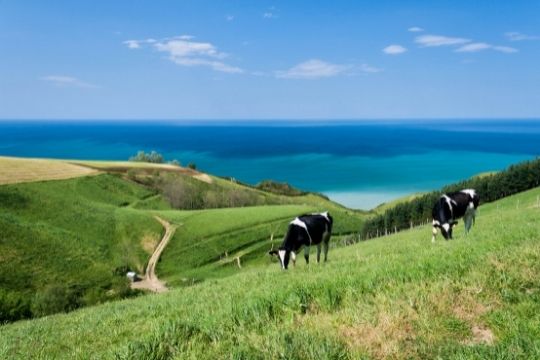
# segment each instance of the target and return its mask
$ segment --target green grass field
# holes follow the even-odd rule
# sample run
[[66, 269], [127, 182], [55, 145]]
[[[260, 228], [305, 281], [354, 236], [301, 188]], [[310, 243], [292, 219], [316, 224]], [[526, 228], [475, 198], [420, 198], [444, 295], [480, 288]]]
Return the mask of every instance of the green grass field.
[[125, 267], [142, 270], [148, 256], [140, 241], [158, 241], [163, 229], [150, 215], [125, 206], [132, 202], [137, 201], [153, 194], [145, 189], [110, 175], [103, 174], [89, 177], [80, 177], [68, 180], [25, 183], [0, 186], [0, 290], [0, 306], [3, 318], [13, 317], [5, 314], [9, 305], [5, 302], [33, 301], [39, 293], [55, 286], [70, 294], [72, 304], [66, 307], [75, 307], [102, 301], [110, 297], [115, 299], [114, 283], [129, 288], [122, 274], [113, 275], [115, 269]]
[[[300, 214], [322, 211], [320, 206], [306, 204], [304, 205], [272, 205], [240, 208], [216, 209], [197, 211], [163, 211], [158, 214], [176, 224], [180, 225], [162, 257], [157, 270], [160, 275], [172, 285], [184, 285], [210, 277], [222, 277], [240, 271], [236, 258], [240, 257], [241, 268], [257, 265], [268, 260], [267, 252], [281, 243], [291, 219]], [[335, 219], [336, 226], [334, 230], [334, 234], [358, 232], [363, 221], [355, 214], [342, 209], [335, 209], [331, 211]]]
[[[455, 240], [431, 243], [431, 228], [422, 227], [344, 248], [331, 249], [329, 263], [305, 266], [301, 260], [295, 269], [283, 271], [267, 258], [237, 274], [220, 279], [209, 279], [199, 284], [174, 290], [162, 295], [152, 295], [95, 306], [64, 314], [0, 326], [0, 358], [26, 358], [213, 359], [266, 359], [447, 358], [527, 358], [540, 358], [540, 209], [538, 205], [539, 188], [480, 207], [475, 228], [465, 237], [461, 223], [455, 232]], [[199, 215], [177, 212], [167, 218], [195, 227], [198, 234], [214, 234], [213, 226], [204, 222], [202, 216], [212, 218], [212, 214]], [[171, 252], [186, 253], [185, 244], [179, 241], [176, 248], [171, 247]], [[164, 258], [162, 267], [165, 273], [174, 267]]]
[[[348, 210], [319, 196], [311, 194], [291, 197], [269, 193], [217, 178], [210, 183], [193, 179], [191, 175], [175, 174], [179, 180], [195, 184], [192, 189], [204, 193], [209, 190], [225, 194], [240, 190], [258, 198], [261, 204], [290, 204], [281, 205], [184, 211], [171, 210], [171, 206], [157, 188], [132, 181], [125, 170], [118, 170], [119, 163], [129, 167], [132, 163], [91, 162], [102, 170], [113, 169], [114, 175], [103, 173], [63, 180], [26, 182], [0, 185], [0, 289], [0, 323], [63, 311], [132, 295], [125, 274], [128, 269], [143, 273], [147, 260], [163, 234], [162, 226], [154, 219], [154, 215], [159, 215], [180, 226], [158, 265], [157, 273], [173, 286], [184, 286], [207, 279], [232, 275], [266, 259], [265, 254], [270, 247], [269, 237], [274, 233], [274, 243], [280, 241], [291, 218], [304, 212], [331, 210], [341, 220], [337, 230], [344, 233], [359, 232], [365, 214]], [[8, 158], [10, 166], [32, 173], [36, 162], [23, 159]], [[42, 160], [47, 163], [67, 164], [59, 160]], [[137, 162], [131, 169], [147, 168]], [[242, 269], [237, 266], [236, 257], [240, 257]], [[142, 172], [143, 181], [150, 176]], [[49, 180], [49, 174], [42, 179]]]

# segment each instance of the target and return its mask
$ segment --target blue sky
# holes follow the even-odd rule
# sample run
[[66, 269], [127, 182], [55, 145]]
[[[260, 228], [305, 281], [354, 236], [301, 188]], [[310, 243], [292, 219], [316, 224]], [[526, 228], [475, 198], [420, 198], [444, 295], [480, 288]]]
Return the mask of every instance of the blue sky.
[[288, 1], [48, 1], [0, 0], [0, 119], [336, 119], [421, 118], [540, 118], [540, 1]]

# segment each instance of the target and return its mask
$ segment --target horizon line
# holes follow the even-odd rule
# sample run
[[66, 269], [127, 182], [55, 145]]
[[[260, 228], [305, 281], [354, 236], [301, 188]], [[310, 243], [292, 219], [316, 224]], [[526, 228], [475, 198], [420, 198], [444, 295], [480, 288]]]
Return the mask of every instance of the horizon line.
[[436, 117], [376, 118], [176, 118], [178, 119], [170, 118], [0, 118], [0, 123], [7, 123], [24, 122], [28, 123], [43, 122], [56, 123], [75, 122], [88, 123], [92, 122], [97, 123], [102, 123], [106, 122], [115, 123], [125, 123], [129, 122], [138, 123], [150, 122], [155, 123], [171, 123], [188, 124], [192, 123], [196, 124], [209, 123], [260, 123], [269, 122], [274, 123], [278, 122], [283, 123], [288, 122], [309, 123], [331, 123], [388, 122], [428, 122], [451, 121], [465, 122], [488, 121], [496, 122], [501, 121], [540, 121], [540, 116], [536, 117]]

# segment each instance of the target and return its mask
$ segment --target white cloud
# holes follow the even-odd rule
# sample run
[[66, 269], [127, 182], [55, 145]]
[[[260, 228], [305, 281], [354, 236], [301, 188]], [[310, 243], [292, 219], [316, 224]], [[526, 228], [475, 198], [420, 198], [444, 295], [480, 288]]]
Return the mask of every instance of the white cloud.
[[277, 71], [274, 73], [276, 77], [280, 78], [299, 79], [312, 79], [327, 78], [342, 75], [356, 75], [359, 73], [376, 73], [383, 70], [364, 63], [359, 65], [345, 64], [334, 64], [318, 59], [311, 59], [296, 65], [289, 69], [284, 71]]
[[227, 56], [224, 53], [218, 52], [215, 46], [210, 43], [198, 42], [191, 41], [178, 38], [173, 38], [175, 39], [166, 40], [162, 42], [156, 42], [154, 46], [159, 51], [165, 52], [169, 53], [172, 58], [185, 58], [202, 56], [203, 57], [223, 58]]
[[123, 42], [129, 49], [140, 49], [143, 45], [147, 44], [151, 44], [157, 42], [157, 40], [150, 38], [149, 39], [141, 40], [127, 40]]
[[485, 50], [493, 50], [506, 53], [514, 53], [518, 51], [517, 49], [509, 47], [503, 46], [496, 46], [485, 43], [479, 42], [475, 43], [473, 43], [467, 44], [456, 49], [455, 52], [466, 52], [470, 53], [473, 52], [477, 52]]
[[268, 12], [263, 13], [263, 18], [268, 19], [277, 18], [277, 15], [272, 12], [268, 11]]
[[416, 26], [408, 28], [408, 31], [411, 32], [423, 32], [424, 30], [423, 28], [417, 27]]
[[454, 51], [458, 52], [476, 52], [488, 49], [490, 49], [492, 46], [486, 43], [478, 42], [476, 43], [470, 43], [460, 47]]
[[141, 46], [139, 41], [135, 40], [128, 40], [123, 42], [128, 48], [133, 49], [139, 49]]
[[514, 53], [518, 52], [518, 49], [512, 48], [513, 47], [501, 46], [493, 46], [492, 48], [493, 50], [505, 53]]
[[511, 41], [515, 41], [534, 40], [540, 40], [540, 36], [532, 35], [528, 35], [518, 32], [507, 32], [504, 34], [507, 39]]
[[415, 38], [415, 42], [421, 46], [426, 47], [434, 47], [443, 46], [458, 45], [468, 43], [472, 41], [470, 39], [462, 38], [450, 37], [438, 35], [422, 35]]
[[367, 73], [377, 73], [382, 71], [382, 69], [371, 66], [367, 64], [361, 64], [359, 67], [360, 71]]
[[232, 15], [228, 15], [224, 18], [228, 21], [232, 21], [236, 18]]
[[386, 47], [382, 50], [383, 52], [390, 55], [394, 55], [401, 54], [407, 51], [408, 50], [404, 47], [400, 45], [393, 44]]
[[191, 41], [194, 37], [190, 35], [183, 35], [174, 37], [157, 40], [153, 39], [139, 40], [129, 40], [124, 42], [128, 48], [135, 49], [139, 49], [142, 45], [147, 44], [156, 50], [168, 54], [168, 59], [178, 65], [191, 67], [196, 66], [205, 66], [217, 71], [229, 73], [240, 73], [244, 71], [237, 67], [229, 65], [221, 61], [228, 56], [227, 54], [219, 51], [213, 44], [206, 42], [201, 42]]
[[473, 42], [469, 39], [443, 36], [439, 35], [423, 35], [415, 37], [415, 42], [423, 47], [453, 46], [456, 46], [455, 52], [472, 53], [487, 50], [492, 50], [505, 53], [514, 53], [519, 51], [512, 47], [493, 45], [483, 42]]
[[314, 79], [332, 77], [341, 74], [351, 67], [349, 66], [329, 63], [318, 59], [310, 59], [295, 66], [285, 71], [276, 71], [276, 77], [281, 78], [306, 79]]
[[89, 88], [98, 88], [98, 86], [80, 80], [74, 77], [62, 75], [49, 75], [40, 78], [40, 80], [46, 81], [60, 87], [68, 87]]

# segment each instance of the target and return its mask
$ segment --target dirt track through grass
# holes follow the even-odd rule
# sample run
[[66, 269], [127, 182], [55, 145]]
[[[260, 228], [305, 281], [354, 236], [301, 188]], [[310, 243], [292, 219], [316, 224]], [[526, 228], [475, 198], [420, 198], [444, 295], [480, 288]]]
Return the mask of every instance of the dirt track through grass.
[[155, 219], [162, 224], [165, 229], [165, 233], [162, 239], [154, 251], [149, 260], [143, 280], [132, 283], [132, 289], [138, 289], [147, 290], [158, 293], [168, 291], [168, 289], [163, 281], [159, 280], [155, 272], [156, 266], [161, 254], [176, 230], [176, 226], [172, 225], [168, 222], [155, 215]]

